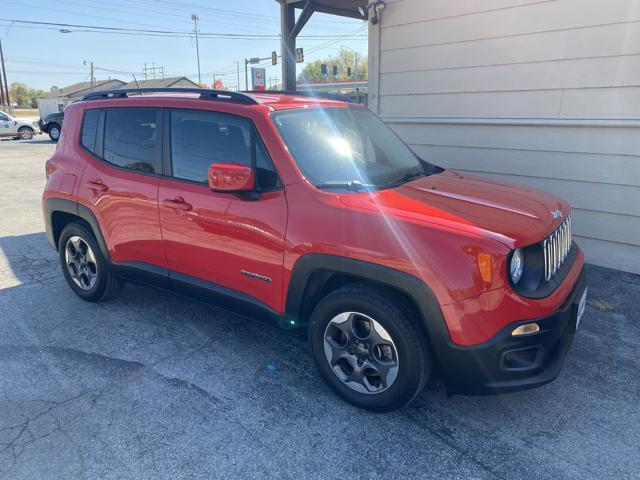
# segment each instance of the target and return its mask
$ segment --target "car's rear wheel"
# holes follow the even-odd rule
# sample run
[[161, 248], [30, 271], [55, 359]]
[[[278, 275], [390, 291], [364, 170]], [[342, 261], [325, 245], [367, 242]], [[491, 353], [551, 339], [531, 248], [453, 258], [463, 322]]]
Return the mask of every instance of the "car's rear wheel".
[[51, 140], [55, 142], [58, 142], [59, 138], [60, 137], [61, 129], [59, 125], [54, 123], [55, 124], [51, 124], [48, 128], [48, 133], [49, 135]]
[[319, 302], [310, 319], [309, 333], [312, 352], [317, 366], [325, 380], [342, 398], [359, 407], [375, 411], [389, 411], [406, 405], [421, 391], [428, 380], [431, 370], [431, 361], [426, 339], [415, 319], [415, 315], [404, 301], [391, 292], [364, 284], [352, 284], [336, 290]]
[[34, 130], [28, 127], [20, 127], [18, 131], [18, 138], [22, 140], [28, 140], [34, 137]]
[[59, 241], [59, 256], [63, 273], [67, 282], [73, 291], [82, 299], [93, 302], [105, 300], [119, 291], [124, 282], [113, 274], [100, 250], [94, 235], [85, 225], [79, 222], [73, 222], [66, 226], [61, 233]]

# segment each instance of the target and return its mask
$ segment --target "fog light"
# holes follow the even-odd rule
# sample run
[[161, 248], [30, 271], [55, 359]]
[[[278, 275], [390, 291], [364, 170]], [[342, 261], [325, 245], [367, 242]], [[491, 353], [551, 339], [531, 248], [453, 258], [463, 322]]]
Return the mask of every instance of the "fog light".
[[525, 324], [520, 326], [516, 328], [512, 331], [512, 336], [518, 336], [531, 334], [536, 333], [540, 331], [540, 326], [536, 323]]

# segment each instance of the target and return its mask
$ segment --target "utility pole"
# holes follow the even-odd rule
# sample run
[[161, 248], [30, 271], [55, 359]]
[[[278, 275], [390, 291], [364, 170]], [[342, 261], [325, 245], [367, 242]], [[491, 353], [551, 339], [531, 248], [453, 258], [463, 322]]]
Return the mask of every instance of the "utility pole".
[[239, 84], [240, 86], [240, 62], [238, 61], [236, 61], [237, 69], [237, 86], [236, 90], [239, 91], [240, 91]]
[[4, 106], [5, 105], [5, 101], [4, 96], [5, 96], [4, 91], [3, 81], [4, 73], [1, 67], [0, 69], [0, 106]]
[[[6, 101], [6, 103], [10, 108], [11, 104], [10, 97], [8, 86], [7, 77], [4, 59], [2, 46], [1, 39], [0, 41], [0, 62], [2, 70], [2, 74], [4, 83], [4, 87], [5, 91], [4, 97]], [[0, 88], [1, 90], [1, 86], [0, 84]]]
[[201, 83], [200, 59], [199, 54], [199, 45], [198, 34], [197, 21], [199, 20], [199, 16], [195, 13], [191, 15], [191, 18], [194, 22], [194, 26], [196, 45], [197, 54], [198, 76], [198, 80], [199, 86]]
[[355, 89], [357, 101], [358, 105], [360, 102], [360, 97], [358, 87], [358, 55], [356, 51], [355, 54], [354, 66], [355, 84]]
[[5, 105], [4, 94], [4, 88], [2, 82], [3, 77], [1, 68], [0, 70], [0, 106], [4, 106]]
[[248, 82], [248, 68], [249, 60], [245, 58], [245, 90], [248, 91], [249, 91]]
[[[92, 89], [94, 86], [95, 81], [94, 76], [94, 65], [92, 60], [90, 63], [89, 61], [90, 67], [90, 88]], [[88, 61], [84, 60], [83, 63], [84, 66], [86, 66]]]
[[351, 51], [354, 55], [354, 80], [355, 78], [354, 85], [355, 93], [357, 97], [357, 103], [361, 102], [360, 101], [360, 97], [358, 87], [358, 53], [353, 49], [352, 48], [342, 44], [341, 48], [347, 49]]

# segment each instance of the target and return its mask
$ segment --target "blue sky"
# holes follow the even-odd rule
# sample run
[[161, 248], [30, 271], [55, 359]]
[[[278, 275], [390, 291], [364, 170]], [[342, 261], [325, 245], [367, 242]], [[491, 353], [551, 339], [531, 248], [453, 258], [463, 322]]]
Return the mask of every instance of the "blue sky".
[[[0, 19], [0, 30], [9, 82], [22, 82], [32, 87], [47, 90], [53, 85], [61, 87], [89, 79], [89, 62], [94, 61], [96, 79], [115, 78], [130, 82], [134, 73], [138, 79], [143, 78], [142, 70], [145, 63], [164, 66], [165, 76], [188, 76], [197, 82], [196, 48], [192, 38], [182, 37], [127, 35], [88, 32], [83, 28], [65, 27], [71, 33], [60, 33], [60, 26], [31, 26]], [[199, 15], [199, 31], [204, 33], [279, 35], [279, 4], [274, 0], [135, 0], [106, 0], [99, 2], [84, 0], [31, 0], [27, 1], [3, 0], [0, 18], [7, 19], [151, 30], [193, 32], [192, 12]], [[254, 56], [269, 57], [272, 50], [281, 51], [278, 38], [245, 39], [201, 38], [199, 44], [203, 80], [210, 84], [214, 73], [230, 88], [236, 87], [235, 61]], [[367, 53], [366, 22], [320, 14], [314, 15], [301, 34], [316, 38], [298, 38], [298, 46], [305, 48], [305, 62], [336, 54], [344, 44], [363, 54]], [[272, 66], [269, 60], [265, 65], [267, 77], [281, 77], [281, 65]], [[244, 62], [241, 62], [241, 88], [244, 88]], [[324, 37], [328, 35], [349, 35], [344, 38]], [[298, 72], [305, 66], [299, 63]]]

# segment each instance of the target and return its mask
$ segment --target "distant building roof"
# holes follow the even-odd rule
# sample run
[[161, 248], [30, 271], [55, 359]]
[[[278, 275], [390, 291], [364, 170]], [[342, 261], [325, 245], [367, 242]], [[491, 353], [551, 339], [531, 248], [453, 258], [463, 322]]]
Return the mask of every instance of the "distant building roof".
[[178, 87], [187, 88], [199, 88], [198, 84], [185, 77], [168, 77], [161, 79], [156, 79], [140, 80], [128, 83], [118, 88], [124, 89], [147, 88], [173, 88], [171, 87], [180, 88]]
[[110, 79], [106, 80], [101, 80], [94, 82], [93, 88], [90, 82], [81, 82], [67, 86], [56, 91], [45, 93], [38, 98], [76, 97], [78, 97], [91, 92], [96, 91], [110, 89], [116, 89], [125, 84], [123, 81], [116, 79]]

